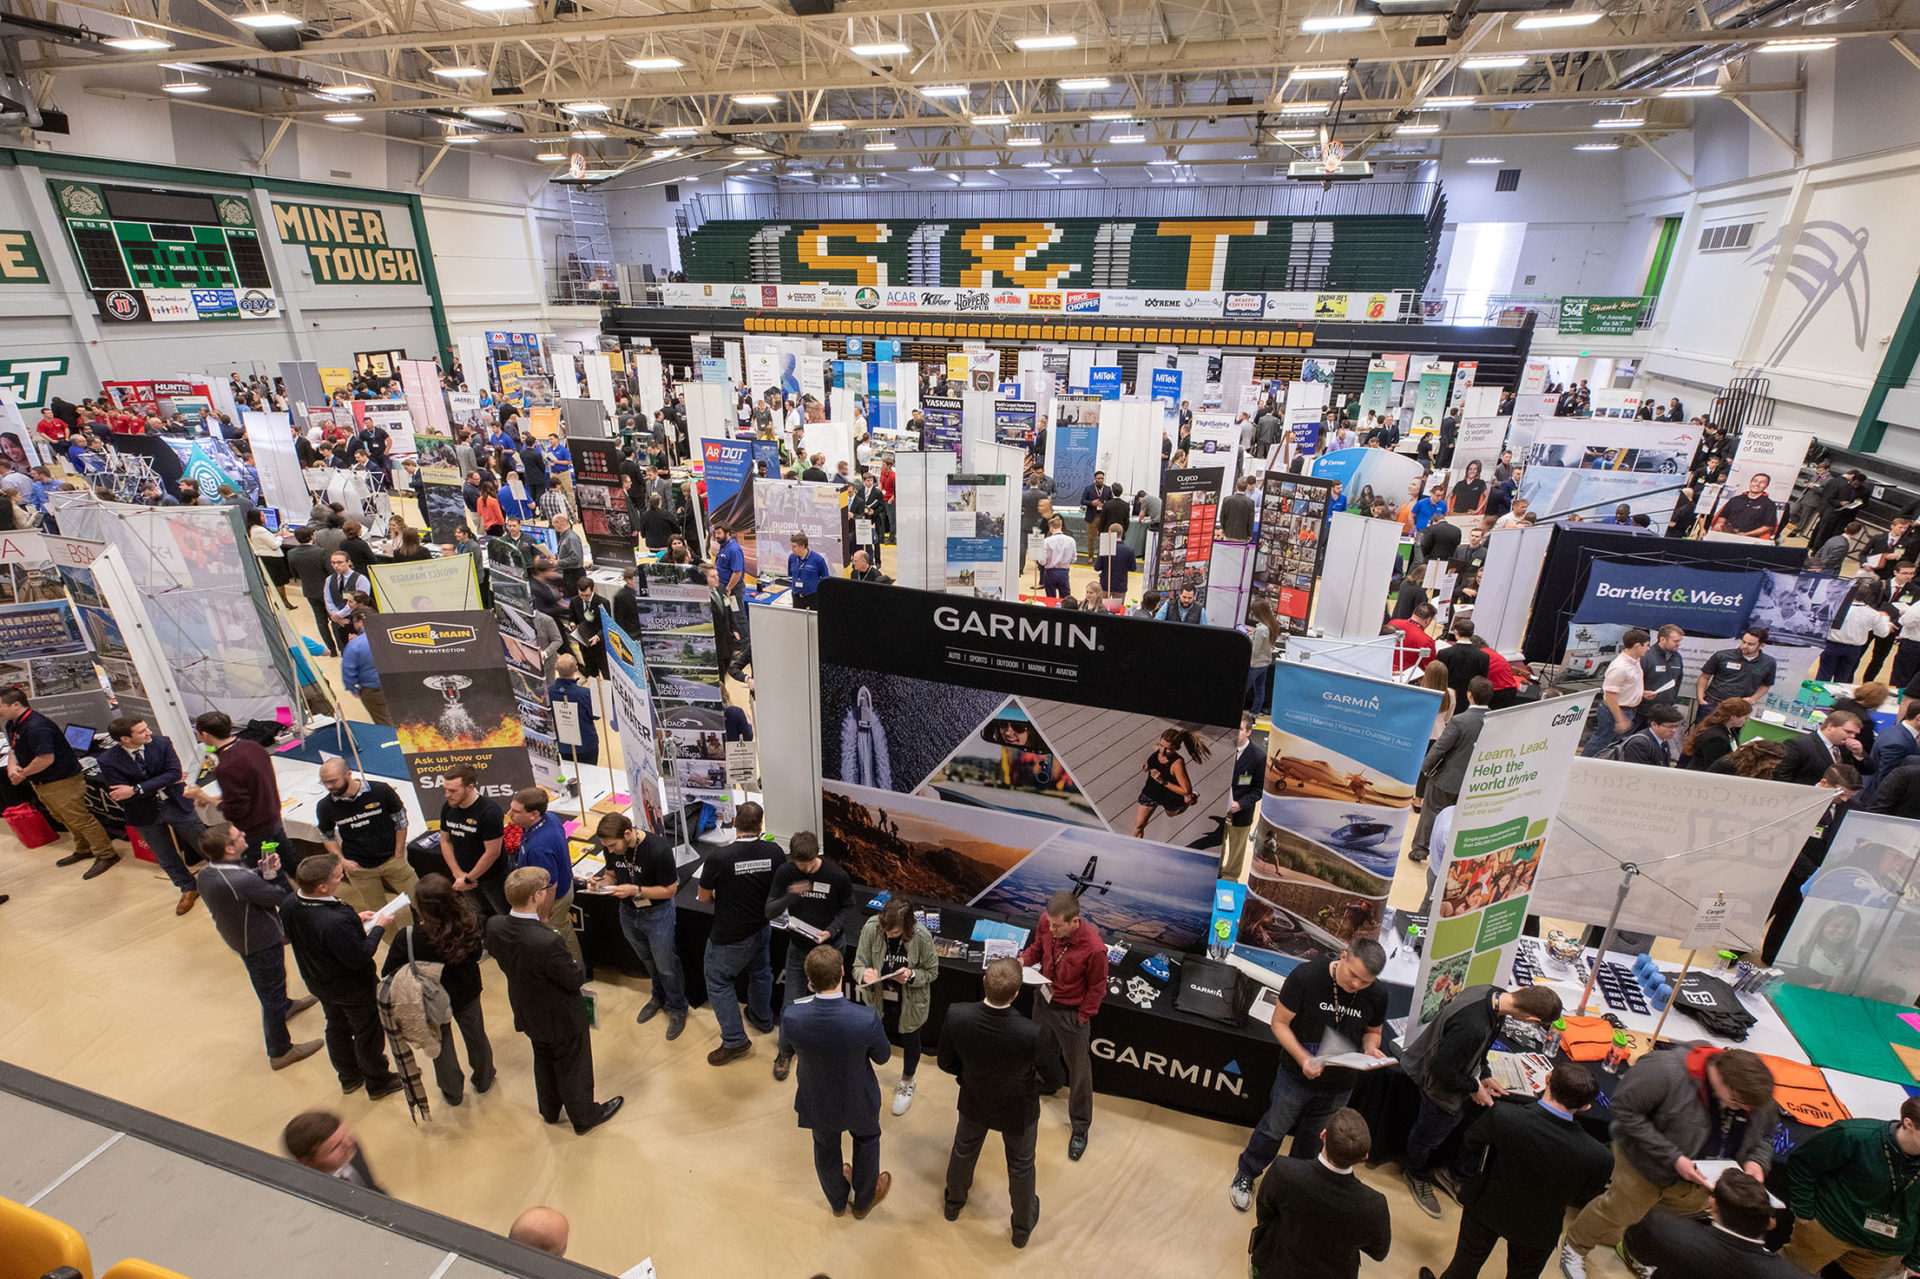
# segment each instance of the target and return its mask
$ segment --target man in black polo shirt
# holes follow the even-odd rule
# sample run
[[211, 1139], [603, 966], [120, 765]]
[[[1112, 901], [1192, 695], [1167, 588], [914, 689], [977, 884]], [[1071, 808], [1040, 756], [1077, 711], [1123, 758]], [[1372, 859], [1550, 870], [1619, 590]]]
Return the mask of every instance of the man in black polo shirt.
[[1757, 709], [1775, 681], [1776, 665], [1774, 658], [1763, 654], [1762, 649], [1769, 637], [1766, 628], [1755, 626], [1743, 632], [1738, 647], [1718, 651], [1704, 663], [1696, 685], [1696, 722], [1710, 713], [1718, 703], [1732, 697], [1748, 698]]
[[344, 855], [347, 863], [342, 895], [358, 909], [379, 910], [399, 895], [410, 895], [419, 881], [405, 857], [407, 811], [395, 790], [385, 783], [356, 776], [343, 759], [335, 758], [322, 763], [319, 776], [328, 793], [316, 806], [316, 821], [328, 850]]
[[683, 973], [675, 947], [675, 895], [680, 885], [671, 842], [656, 834], [637, 828], [625, 814], [604, 814], [595, 831], [608, 871], [592, 881], [592, 891], [605, 892], [622, 899], [619, 915], [621, 929], [648, 972], [652, 985], [651, 997], [635, 1018], [642, 1025], [664, 1009], [668, 1013], [667, 1040], [677, 1039], [684, 1030], [688, 1009]]
[[[793, 835], [785, 862], [774, 872], [765, 906], [765, 917], [772, 921], [786, 915], [790, 920], [782, 1011], [810, 993], [804, 967], [805, 956], [815, 945], [843, 946], [844, 932], [842, 916], [852, 897], [851, 879], [843, 867], [823, 857], [817, 835], [804, 831]], [[773, 1071], [775, 1080], [787, 1079], [794, 1054], [782, 1031]]]
[[503, 884], [510, 869], [503, 853], [504, 815], [499, 806], [479, 793], [476, 770], [470, 765], [461, 764], [446, 771], [441, 780], [445, 799], [440, 816], [441, 851], [456, 891], [477, 892], [477, 905], [482, 917], [510, 914]]
[[709, 1064], [719, 1066], [751, 1054], [752, 1046], [741, 1018], [735, 983], [742, 972], [749, 976], [747, 1017], [755, 1029], [767, 1034], [775, 1030], [771, 1006], [772, 976], [768, 953], [770, 929], [764, 910], [776, 867], [785, 855], [778, 842], [762, 833], [763, 809], [752, 801], [740, 804], [735, 814], [736, 842], [705, 859], [699, 876], [698, 900], [713, 904], [714, 919], [703, 963], [709, 998], [722, 1033], [722, 1044], [708, 1054]]
[[1778, 505], [1767, 495], [1771, 477], [1763, 473], [1756, 473], [1750, 478], [1746, 493], [1725, 498], [1711, 525], [1712, 531], [1734, 533], [1759, 539], [1771, 539], [1779, 521]]
[[0, 689], [0, 719], [4, 719], [10, 756], [6, 768], [13, 785], [29, 784], [38, 800], [75, 836], [76, 851], [56, 860], [56, 866], [66, 867], [91, 858], [93, 862], [82, 878], [91, 879], [115, 865], [120, 858], [103, 826], [87, 807], [85, 781], [80, 764], [62, 729], [45, 715], [31, 709], [26, 694], [15, 688]]

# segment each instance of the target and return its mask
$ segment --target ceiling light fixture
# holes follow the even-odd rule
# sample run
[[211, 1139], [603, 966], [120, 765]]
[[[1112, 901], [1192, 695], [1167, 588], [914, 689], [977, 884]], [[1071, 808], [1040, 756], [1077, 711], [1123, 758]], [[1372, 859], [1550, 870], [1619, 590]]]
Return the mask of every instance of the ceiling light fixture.
[[464, 108], [462, 113], [468, 117], [480, 119], [497, 119], [504, 118], [510, 113], [503, 108], [486, 106]]
[[746, 106], [764, 106], [777, 104], [780, 100], [777, 95], [769, 94], [749, 94], [734, 94], [731, 99], [735, 104]]
[[475, 144], [480, 140], [478, 136], [470, 134], [448, 134], [442, 140], [449, 144]]
[[563, 104], [560, 109], [565, 113], [573, 115], [587, 115], [608, 114], [611, 109], [607, 104], [597, 101], [580, 101]]
[[232, 21], [253, 29], [282, 29], [304, 25], [304, 20], [297, 16], [275, 11], [235, 15]]
[[971, 91], [968, 85], [936, 85], [918, 88], [918, 92], [925, 97], [937, 99], [944, 99], [963, 98], [969, 96]]
[[1021, 167], [1025, 169], [1045, 169], [1050, 167], [1051, 162], [1040, 160], [1035, 161], [1023, 162]]
[[1011, 117], [1006, 115], [976, 115], [971, 118], [971, 123], [977, 127], [986, 127], [1008, 125], [1011, 121]]
[[208, 86], [202, 83], [189, 81], [165, 82], [161, 87], [164, 92], [176, 95], [193, 95], [208, 92]]
[[688, 126], [674, 126], [676, 127], [665, 128], [660, 131], [662, 137], [672, 138], [697, 136], [702, 130], [698, 127]]
[[1275, 141], [1292, 143], [1290, 142], [1311, 141], [1317, 139], [1319, 131], [1311, 129], [1285, 129], [1272, 131], [1271, 136]]
[[1295, 67], [1289, 72], [1288, 81], [1337, 81], [1346, 79], [1347, 72], [1344, 67]]
[[928, 165], [916, 165], [907, 170], [911, 173], [929, 173], [935, 171], [934, 166]]
[[333, 112], [322, 117], [326, 122], [338, 124], [349, 124], [362, 122], [365, 118], [359, 114], [351, 112]]
[[324, 97], [338, 99], [370, 96], [375, 92], [372, 86], [359, 83], [345, 83], [337, 85], [323, 86], [318, 92]]
[[565, 154], [556, 152], [543, 152], [534, 157], [535, 162], [546, 162], [548, 163], [565, 161], [567, 158]]
[[1617, 151], [1620, 143], [1614, 142], [1590, 142], [1576, 144], [1573, 150], [1587, 152], [1604, 152]]
[[890, 142], [871, 142], [864, 145], [864, 151], [872, 153], [892, 152], [897, 150], [897, 144]]
[[604, 131], [589, 129], [572, 130], [569, 136], [575, 139], [588, 140], [604, 139], [608, 136]]
[[1499, 165], [1505, 163], [1502, 158], [1489, 156], [1477, 156], [1466, 159], [1465, 164], [1482, 166], [1491, 165]]
[[533, 7], [534, 0], [461, 0], [462, 5], [471, 11], [485, 13], [514, 11]]
[[1123, 111], [1093, 112], [1088, 119], [1094, 122], [1130, 122], [1136, 119], [1135, 113]]
[[1416, 135], [1435, 134], [1440, 131], [1441, 126], [1436, 123], [1407, 123], [1396, 126], [1395, 131], [1396, 135]]
[[1010, 147], [1037, 147], [1044, 144], [1044, 138], [1037, 136], [1016, 136], [1005, 138], [1005, 144]]
[[1425, 100], [1425, 106], [1434, 109], [1449, 109], [1467, 107], [1473, 105], [1478, 99], [1473, 95], [1444, 95], [1430, 97]]
[[1056, 177], [1065, 174], [1069, 174], [1073, 172], [1073, 168], [1053, 168], [1048, 170], [1049, 174]]
[[1134, 133], [1113, 136], [1109, 138], [1108, 143], [1116, 145], [1128, 145], [1145, 143], [1147, 139], [1145, 134]]
[[651, 56], [625, 60], [625, 65], [637, 71], [649, 72], [675, 70], [685, 65], [682, 59], [670, 56]]
[[1057, 80], [1057, 87], [1064, 92], [1087, 92], [1104, 90], [1111, 87], [1111, 81], [1105, 77], [1082, 77]]
[[1071, 34], [1044, 34], [1017, 38], [1012, 42], [1016, 48], [1024, 52], [1057, 50], [1075, 47], [1078, 43], [1077, 37]]
[[731, 147], [731, 153], [737, 156], [752, 157], [764, 156], [769, 153], [759, 147], [744, 145]]
[[809, 131], [822, 133], [833, 132], [844, 132], [847, 128], [847, 124], [839, 121], [817, 120], [809, 123], [808, 127]]
[[1759, 46], [1758, 51], [1769, 53], [1796, 53], [1816, 51], [1832, 48], [1837, 44], [1837, 39], [1828, 37], [1797, 37], [1769, 40]]
[[162, 39], [136, 34], [127, 37], [109, 38], [102, 41], [105, 46], [127, 52], [144, 52], [165, 50], [174, 47], [171, 42]]
[[1666, 88], [1661, 91], [1661, 96], [1671, 98], [1705, 97], [1718, 95], [1722, 90], [1718, 84], [1692, 84]]
[[431, 73], [436, 76], [449, 79], [470, 79], [484, 77], [487, 73], [481, 68], [468, 65], [456, 65], [445, 67], [436, 67], [430, 68]]
[[1281, 115], [1315, 115], [1328, 113], [1331, 104], [1324, 101], [1300, 101], [1280, 104], [1277, 109]]
[[861, 44], [849, 46], [849, 52], [855, 56], [867, 57], [902, 56], [912, 53], [911, 45], [897, 41]]
[[1612, 129], [1635, 128], [1643, 126], [1646, 122], [1644, 117], [1630, 116], [1622, 116], [1613, 118], [1600, 120], [1593, 122], [1592, 127], [1596, 129]]
[[1150, 166], [1163, 167], [1178, 166], [1182, 162], [1176, 159], [1162, 158], [1147, 161], [1146, 164]]
[[1360, 30], [1371, 27], [1375, 21], [1374, 16], [1354, 14], [1326, 16], [1306, 19], [1301, 24], [1301, 30], [1308, 33], [1337, 32]]
[[1531, 58], [1527, 55], [1496, 55], [1491, 54], [1471, 57], [1461, 63], [1462, 68], [1470, 70], [1482, 70], [1515, 68], [1525, 65]]
[[1539, 30], [1588, 26], [1598, 22], [1603, 15], [1597, 12], [1584, 12], [1537, 15], [1520, 19], [1513, 24], [1515, 30]]

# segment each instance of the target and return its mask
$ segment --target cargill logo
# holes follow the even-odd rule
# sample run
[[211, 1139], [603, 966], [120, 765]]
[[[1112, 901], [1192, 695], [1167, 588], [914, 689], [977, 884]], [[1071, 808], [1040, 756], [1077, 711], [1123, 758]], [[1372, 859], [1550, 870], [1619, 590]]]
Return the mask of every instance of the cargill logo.
[[478, 637], [474, 627], [462, 625], [449, 625], [429, 622], [388, 629], [388, 640], [397, 646], [420, 649], [438, 649], [472, 642]]

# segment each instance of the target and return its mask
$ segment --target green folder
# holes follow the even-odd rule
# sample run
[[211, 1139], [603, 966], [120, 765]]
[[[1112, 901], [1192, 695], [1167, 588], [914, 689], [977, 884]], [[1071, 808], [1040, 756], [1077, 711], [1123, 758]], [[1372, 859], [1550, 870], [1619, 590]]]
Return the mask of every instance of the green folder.
[[1915, 1079], [1892, 1049], [1894, 1043], [1920, 1050], [1920, 1032], [1901, 1018], [1901, 1014], [1916, 1012], [1913, 1007], [1883, 1003], [1800, 986], [1781, 985], [1769, 995], [1772, 1003], [1814, 1065], [1902, 1085], [1915, 1085]]

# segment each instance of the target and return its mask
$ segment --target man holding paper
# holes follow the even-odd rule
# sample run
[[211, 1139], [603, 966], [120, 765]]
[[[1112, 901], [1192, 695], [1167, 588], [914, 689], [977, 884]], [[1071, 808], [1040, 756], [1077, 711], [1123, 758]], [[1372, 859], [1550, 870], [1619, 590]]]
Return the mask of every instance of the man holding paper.
[[[345, 876], [345, 859], [337, 853], [328, 852], [306, 857], [293, 872], [297, 895], [282, 906], [282, 923], [306, 986], [320, 1001], [326, 1019], [325, 1044], [345, 1094], [350, 1094], [365, 1086], [369, 1099], [378, 1099], [400, 1090], [403, 1082], [388, 1066], [376, 1001], [377, 976], [373, 960], [393, 913], [358, 912], [335, 895]], [[387, 908], [396, 914], [405, 899], [398, 899]]]
[[1379, 1047], [1387, 1011], [1387, 992], [1376, 983], [1387, 957], [1379, 942], [1363, 938], [1351, 942], [1332, 964], [1304, 963], [1289, 973], [1280, 989], [1270, 1029], [1283, 1051], [1268, 1107], [1240, 1157], [1229, 1195], [1233, 1207], [1244, 1213], [1252, 1206], [1255, 1180], [1274, 1162], [1284, 1138], [1293, 1133], [1292, 1158], [1309, 1160], [1320, 1153], [1320, 1135], [1330, 1118], [1348, 1104], [1357, 1076], [1354, 1066], [1390, 1061]]
[[1034, 1021], [1065, 1063], [1069, 1093], [1070, 1136], [1068, 1158], [1078, 1161], [1083, 1155], [1087, 1145], [1093, 1106], [1091, 1075], [1091, 1020], [1098, 1012], [1107, 992], [1108, 957], [1105, 945], [1096, 928], [1082, 918], [1079, 899], [1069, 890], [1060, 890], [1049, 898], [1045, 914], [1018, 958], [1024, 967], [1037, 967], [1041, 981], [1034, 1005]]
[[785, 916], [789, 935], [782, 1006], [783, 1023], [772, 1073], [776, 1080], [785, 1081], [791, 1069], [794, 1052], [784, 1030], [784, 1011], [808, 994], [805, 961], [810, 948], [824, 944], [840, 950], [844, 939], [843, 917], [852, 897], [852, 881], [843, 867], [822, 857], [818, 835], [803, 830], [791, 838], [785, 863], [774, 871], [765, 912], [767, 920], [778, 920]]

